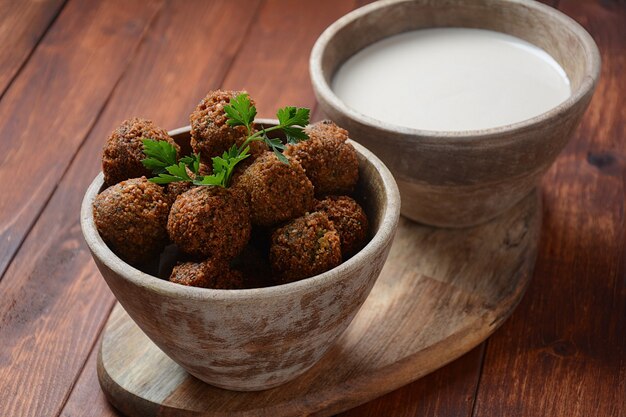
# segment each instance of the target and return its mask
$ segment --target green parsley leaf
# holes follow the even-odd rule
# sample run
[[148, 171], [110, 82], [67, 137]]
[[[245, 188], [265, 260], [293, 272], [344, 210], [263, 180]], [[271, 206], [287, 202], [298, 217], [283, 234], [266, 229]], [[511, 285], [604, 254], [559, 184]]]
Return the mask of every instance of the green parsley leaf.
[[197, 175], [199, 173], [200, 161], [200, 154], [194, 154], [190, 156], [181, 157], [180, 162], [182, 162], [188, 167], [190, 171]]
[[252, 105], [248, 94], [242, 93], [235, 97], [231, 98], [228, 105], [224, 106], [224, 110], [228, 118], [226, 123], [230, 126], [245, 126], [249, 134], [250, 134], [255, 117], [257, 113], [256, 107]]
[[277, 111], [277, 116], [280, 125], [285, 127], [294, 126], [301, 126], [303, 127], [309, 124], [310, 114], [310, 110], [307, 108], [299, 108], [291, 106], [286, 107], [282, 108]]
[[279, 122], [279, 128], [285, 133], [287, 142], [289, 144], [295, 144], [309, 138], [307, 134], [304, 131], [304, 126], [309, 125], [310, 110], [306, 108], [297, 108], [292, 106], [288, 106], [278, 110], [277, 115]]
[[167, 141], [157, 141], [147, 138], [142, 138], [143, 147], [143, 151], [146, 156], [146, 158], [141, 161], [144, 166], [155, 174], [158, 174], [166, 172], [166, 168], [177, 163], [177, 153], [175, 147]]
[[159, 184], [167, 184], [173, 182], [191, 182], [192, 180], [187, 171], [187, 166], [184, 162], [180, 162], [180, 163], [169, 166], [165, 168], [167, 173], [161, 173], [156, 177], [149, 179], [152, 182]]
[[187, 171], [187, 166], [184, 162], [180, 162], [180, 163], [176, 165], [172, 165], [166, 168], [167, 172], [170, 174], [179, 178], [183, 181], [191, 181], [191, 179]]
[[149, 181], [154, 183], [163, 185], [168, 184], [174, 182], [179, 182], [180, 178], [178, 177], [162, 173], [156, 177], [150, 178]]
[[240, 162], [250, 156], [249, 151], [251, 149], [247, 145], [240, 154], [237, 146], [233, 145], [228, 151], [226, 151], [220, 156], [212, 158], [213, 169], [213, 173], [214, 174], [202, 177], [198, 176], [192, 182], [196, 185], [210, 185], [215, 186], [228, 187], [235, 167]]
[[269, 138], [264, 132], [263, 139], [266, 144], [274, 153], [277, 157], [280, 162], [290, 165], [288, 159], [284, 156], [282, 152], [285, 148], [285, 146], [280, 139], [276, 138]]
[[198, 185], [219, 186], [224, 187], [225, 171], [220, 172], [220, 173], [202, 177], [197, 178], [193, 182], [194, 185]]
[[309, 139], [309, 137], [305, 132], [303, 128], [299, 127], [283, 127], [282, 129], [286, 136], [286, 140], [288, 144], [295, 144], [305, 140]]
[[287, 165], [289, 165], [289, 161], [285, 155], [281, 152], [274, 148], [273, 151], [279, 161]]
[[265, 135], [264, 140], [268, 147], [272, 149], [277, 149], [281, 151], [285, 149], [285, 146], [279, 138], [271, 138], [271, 139]]

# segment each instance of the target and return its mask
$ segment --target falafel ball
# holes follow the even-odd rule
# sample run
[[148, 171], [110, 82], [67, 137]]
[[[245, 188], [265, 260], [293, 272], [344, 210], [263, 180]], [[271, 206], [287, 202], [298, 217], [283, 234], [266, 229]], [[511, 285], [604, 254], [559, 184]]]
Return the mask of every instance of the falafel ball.
[[260, 156], [240, 175], [233, 182], [233, 187], [243, 189], [249, 197], [252, 220], [252, 224], [266, 227], [273, 226], [302, 215], [311, 209], [314, 202], [313, 198], [314, 192], [313, 186], [299, 163], [294, 158], [288, 158], [289, 164], [282, 163], [274, 153], [268, 151]]
[[160, 186], [148, 181], [145, 177], [141, 177], [120, 182], [102, 191], [95, 199], [93, 205], [94, 220], [99, 233], [112, 250], [121, 258], [131, 263], [139, 263], [159, 254], [168, 242], [166, 226], [170, 205], [169, 200]]
[[187, 254], [203, 258], [224, 259], [229, 260], [239, 254], [249, 240], [251, 231], [250, 212], [245, 194], [237, 189], [214, 186], [198, 186], [178, 196], [172, 206], [167, 223], [167, 231], [172, 241], [177, 244], [180, 250]]
[[168, 134], [166, 130], [158, 127], [150, 120], [137, 118], [131, 118], [123, 122], [107, 139], [103, 150], [102, 163], [102, 170], [104, 174], [105, 185], [112, 185], [124, 180], [144, 176], [149, 177], [152, 173], [140, 162], [147, 157], [143, 152], [143, 138], [150, 139], [157, 141], [166, 141], [175, 147], [179, 155], [181, 149]]
[[362, 207], [353, 199], [347, 196], [329, 196], [317, 202], [315, 206], [315, 210], [325, 213], [339, 234], [341, 242], [341, 247], [342, 255], [344, 259], [352, 255], [362, 248], [366, 241], [368, 230], [368, 219]]
[[348, 135], [347, 131], [339, 127], [330, 121], [323, 121], [310, 126], [306, 129], [309, 139], [295, 144], [287, 145], [284, 154], [295, 158], [302, 166], [315, 188], [315, 194], [320, 197], [329, 194], [343, 194], [350, 193], [356, 184], [359, 176], [357, 155], [353, 146], [346, 141]]
[[340, 264], [342, 260], [340, 238], [333, 225], [325, 214], [320, 212], [313, 212], [290, 222], [284, 226], [275, 230], [271, 237], [270, 258], [270, 263], [276, 279], [279, 283], [288, 283], [322, 273]]
[[227, 261], [220, 259], [208, 259], [201, 262], [188, 262], [182, 263], [174, 267], [169, 280], [182, 285], [216, 289], [240, 289], [244, 288], [244, 281], [241, 272], [237, 271], [231, 269]]
[[344, 142], [349, 139], [349, 134], [347, 130], [336, 125], [333, 121], [326, 119], [307, 126], [306, 130], [307, 134], [312, 135], [318, 137], [332, 137], [336, 139], [340, 140]]
[[[229, 104], [230, 99], [244, 92], [236, 91], [229, 91], [215, 90], [209, 92], [206, 97], [202, 99], [190, 116], [191, 132], [191, 145], [195, 153], [199, 153], [204, 164], [212, 165], [211, 157], [220, 156], [235, 144], [239, 146], [247, 139], [247, 129], [243, 126], [231, 126], [227, 124], [228, 117], [224, 110], [224, 106]], [[257, 155], [268, 149], [262, 141], [255, 141], [250, 144], [250, 151], [251, 155]]]

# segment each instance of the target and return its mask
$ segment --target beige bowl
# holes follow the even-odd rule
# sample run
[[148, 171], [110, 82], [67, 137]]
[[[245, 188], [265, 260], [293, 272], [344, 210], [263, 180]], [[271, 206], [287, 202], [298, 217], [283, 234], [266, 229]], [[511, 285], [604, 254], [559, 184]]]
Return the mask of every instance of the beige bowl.
[[[239, 290], [217, 290], [182, 286], [149, 275], [125, 263], [110, 250], [99, 235], [93, 221], [92, 202], [103, 186], [103, 174], [97, 176], [85, 194], [81, 210], [81, 225], [85, 239], [99, 269], [113, 293], [130, 316], [158, 347], [191, 374], [212, 385], [233, 390], [260, 390], [275, 387], [300, 375], [316, 363], [349, 324], [367, 297], [385, 262], [397, 227], [400, 208], [400, 197], [394, 179], [378, 158], [358, 144], [354, 144], [358, 154], [361, 176], [357, 190], [371, 223], [371, 240], [359, 253], [332, 270], [298, 282], [266, 288]], [[189, 128], [170, 132], [178, 142], [189, 141]]]
[[[590, 35], [572, 19], [554, 9], [535, 1], [513, 0], [412, 0], [388, 1], [382, 0], [353, 11], [332, 24], [319, 38], [311, 52], [310, 67], [312, 83], [320, 106], [330, 118], [350, 131], [351, 137], [368, 147], [385, 162], [396, 178], [402, 198], [402, 214], [411, 219], [436, 226], [459, 227], [478, 224], [494, 217], [513, 206], [532, 190], [568, 141], [589, 103], [599, 76], [600, 60], [598, 49]], [[388, 36], [415, 29], [433, 27], [462, 27], [487, 29], [506, 33], [523, 39], [544, 49], [564, 68], [571, 82], [572, 94], [566, 101], [545, 113], [531, 119], [506, 126], [483, 130], [456, 132], [418, 130], [385, 123], [364, 115], [346, 106], [331, 90], [330, 83], [335, 72], [343, 62], [364, 47]]]

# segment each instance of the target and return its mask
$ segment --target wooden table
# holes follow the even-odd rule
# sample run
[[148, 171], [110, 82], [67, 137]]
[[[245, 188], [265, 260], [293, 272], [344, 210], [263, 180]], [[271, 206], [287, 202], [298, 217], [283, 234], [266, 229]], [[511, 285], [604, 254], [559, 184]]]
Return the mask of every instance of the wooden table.
[[[114, 300], [85, 247], [78, 222], [79, 203], [88, 184], [100, 169], [99, 158], [105, 136], [125, 117], [144, 116], [169, 129], [187, 124], [190, 111], [208, 90], [219, 87], [246, 88], [257, 101], [261, 116], [273, 116], [272, 110], [288, 104], [317, 108], [308, 77], [308, 55], [315, 39], [328, 24], [362, 3], [357, 0], [275, 1], [129, 0], [57, 0], [35, 1], [5, 0], [0, 7], [0, 416], [116, 416], [100, 391], [95, 372], [97, 342]], [[522, 303], [506, 324], [483, 344], [450, 365], [414, 383], [344, 414], [351, 416], [626, 416], [626, 242], [624, 181], [626, 177], [626, 3], [614, 0], [558, 0], [550, 2], [585, 26], [597, 41], [604, 59], [601, 81], [585, 120], [543, 181], [544, 225], [534, 279]]]

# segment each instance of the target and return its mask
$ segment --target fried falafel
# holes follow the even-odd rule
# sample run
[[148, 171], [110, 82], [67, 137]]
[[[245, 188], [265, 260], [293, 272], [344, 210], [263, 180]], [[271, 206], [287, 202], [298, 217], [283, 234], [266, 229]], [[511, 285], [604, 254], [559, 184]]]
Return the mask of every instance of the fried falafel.
[[227, 261], [222, 259], [208, 259], [201, 262], [184, 262], [174, 267], [170, 277], [169, 281], [183, 285], [216, 289], [240, 289], [244, 288], [244, 281], [241, 272], [231, 269]]
[[237, 189], [214, 186], [201, 186], [192, 189], [178, 196], [172, 206], [167, 222], [167, 231], [171, 239], [184, 253], [203, 258], [209, 257], [230, 260], [240, 253], [250, 238], [251, 229], [250, 212], [245, 194]]
[[[231, 99], [243, 92], [214, 90], [209, 92], [206, 97], [202, 99], [190, 116], [191, 132], [191, 144], [193, 151], [201, 156], [202, 162], [208, 165], [212, 165], [211, 157], [220, 156], [235, 144], [241, 146], [247, 137], [247, 129], [243, 126], [231, 126], [227, 124], [228, 117], [224, 110], [224, 106], [228, 105]], [[263, 142], [258, 141], [250, 143], [250, 153], [255, 156], [268, 149]]]
[[166, 141], [176, 148], [178, 154], [180, 154], [180, 148], [164, 129], [158, 127], [150, 120], [138, 118], [132, 118], [125, 121], [109, 135], [103, 148], [102, 165], [102, 170], [104, 174], [105, 185], [112, 185], [124, 180], [144, 176], [148, 177], [152, 174], [141, 162], [146, 157], [143, 151], [143, 144], [142, 139], [151, 139], [157, 141]]
[[305, 129], [310, 139], [294, 144], [287, 145], [284, 154], [293, 158], [301, 164], [314, 187], [316, 196], [323, 196], [329, 194], [343, 194], [350, 193], [356, 184], [359, 176], [357, 155], [353, 146], [346, 141], [348, 135], [347, 131], [339, 127], [330, 121], [323, 121], [310, 126]]
[[259, 156], [246, 170], [233, 181], [233, 187], [243, 189], [249, 197], [252, 222], [255, 225], [270, 227], [302, 215], [312, 208], [314, 191], [313, 186], [300, 165], [294, 158], [288, 158], [289, 164], [282, 163], [274, 153], [268, 151]]
[[157, 256], [167, 243], [168, 239], [166, 227], [170, 203], [162, 188], [143, 177], [120, 182], [102, 191], [95, 199], [93, 205], [94, 220], [99, 233], [112, 250], [121, 258], [131, 263], [139, 263], [147, 260], [151, 257]]
[[300, 217], [277, 229], [272, 234], [270, 250], [270, 263], [276, 280], [280, 283], [288, 283], [322, 273], [340, 264], [342, 260], [340, 238], [333, 225], [325, 214], [320, 212], [314, 212]]
[[349, 138], [349, 134], [347, 130], [336, 125], [333, 121], [326, 119], [307, 126], [306, 131], [309, 136], [325, 138], [323, 137], [332, 137], [339, 140], [343, 142], [347, 141]]
[[362, 248], [366, 241], [368, 232], [368, 219], [362, 207], [353, 199], [347, 196], [328, 196], [315, 204], [315, 210], [325, 213], [336, 229], [340, 237], [342, 255], [344, 259], [352, 255]]

